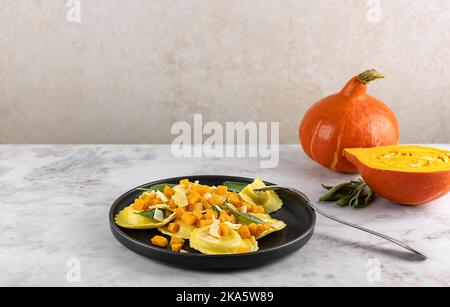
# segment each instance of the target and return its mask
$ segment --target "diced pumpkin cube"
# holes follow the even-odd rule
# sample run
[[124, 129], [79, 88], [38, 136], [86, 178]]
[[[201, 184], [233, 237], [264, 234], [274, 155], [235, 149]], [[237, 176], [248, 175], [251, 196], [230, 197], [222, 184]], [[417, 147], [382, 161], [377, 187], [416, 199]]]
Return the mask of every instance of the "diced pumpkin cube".
[[197, 217], [191, 213], [187, 212], [181, 218], [184, 223], [188, 225], [194, 225], [197, 221]]
[[185, 210], [181, 207], [178, 207], [175, 212], [177, 214], [175, 215], [177, 219], [181, 219], [184, 214], [185, 214]]
[[202, 204], [204, 209], [210, 209], [211, 207], [211, 206], [207, 200], [205, 200], [207, 199], [203, 197], [201, 198], [201, 202]]
[[212, 219], [214, 215], [214, 218], [218, 218], [218, 213], [215, 211], [211, 209], [207, 209], [205, 215], [204, 213], [204, 218], [207, 219]]
[[163, 190], [164, 195], [168, 198], [171, 198], [173, 196], [173, 192], [172, 188], [166, 185]]
[[222, 223], [224, 222], [231, 221], [231, 216], [224, 210], [222, 210], [220, 214], [219, 219]]
[[260, 233], [270, 229], [271, 225], [270, 221], [263, 224], [264, 225], [259, 225], [258, 233]]
[[177, 204], [175, 202], [173, 198], [170, 198], [167, 204], [169, 207], [175, 209], [173, 208], [177, 208]]
[[244, 225], [242, 225], [239, 229], [239, 233], [242, 239], [246, 239], [251, 237], [252, 235], [250, 231], [248, 226]]
[[190, 183], [188, 179], [183, 179], [179, 181], [179, 184], [185, 186], [183, 187], [188, 188], [191, 183]]
[[234, 192], [228, 194], [228, 202], [235, 206], [239, 207], [241, 204], [241, 202], [238, 194]]
[[203, 213], [202, 215], [201, 210], [195, 210], [191, 213], [195, 216], [196, 216], [197, 220], [199, 220], [203, 218]]
[[155, 236], [151, 238], [151, 243], [154, 245], [161, 247], [166, 247], [168, 242], [167, 238], [163, 237], [164, 236], [155, 235]]
[[156, 193], [152, 192], [147, 192], [147, 191], [145, 192], [138, 197], [145, 200], [149, 199], [156, 198]]
[[154, 197], [150, 197], [145, 200], [148, 206], [148, 207], [153, 206], [156, 202], [156, 198]]
[[199, 226], [200, 228], [205, 227], [211, 225], [212, 225], [213, 221], [212, 219], [201, 219], [199, 222]]
[[141, 199], [137, 198], [139, 199], [136, 199], [133, 205], [133, 208], [137, 210], [147, 210], [149, 206], [149, 204], [145, 201]]
[[248, 225], [248, 228], [251, 234], [251, 235], [255, 235], [258, 234], [259, 226], [259, 225], [255, 223], [252, 223]]
[[267, 230], [271, 228], [271, 223], [270, 222], [266, 222], [261, 226], [265, 229], [263, 230]]
[[264, 213], [265, 210], [263, 206], [257, 205], [255, 206], [253, 206], [253, 213]]
[[168, 227], [167, 228], [168, 231], [173, 233], [177, 233], [179, 231], [180, 227], [180, 225], [174, 222], [175, 223], [169, 223]]
[[227, 194], [228, 190], [227, 186], [222, 185], [218, 185], [216, 189], [216, 193], [220, 195], [225, 197]]
[[203, 195], [210, 192], [211, 190], [211, 188], [207, 185], [203, 185], [202, 188], [202, 192], [201, 194]]
[[145, 192], [140, 196], [139, 195], [139, 199], [141, 199], [147, 202], [149, 202], [154, 203], [154, 202], [156, 198], [156, 194], [155, 193], [151, 193]]
[[207, 186], [202, 185], [194, 183], [191, 186], [191, 190], [196, 192], [203, 196], [209, 189], [209, 187]]
[[190, 205], [191, 210], [194, 211], [198, 210], [199, 211], [203, 211], [204, 207], [203, 209], [203, 204], [200, 202], [198, 202], [192, 205]]
[[185, 240], [181, 238], [174, 236], [172, 236], [170, 241], [170, 245], [176, 244], [177, 243], [183, 245], [185, 242]]
[[215, 193], [213, 193], [211, 197], [208, 200], [208, 201], [210, 205], [214, 205], [218, 206], [222, 205], [225, 200], [225, 198], [224, 197], [219, 195]]
[[197, 183], [193, 182], [195, 183], [191, 183], [190, 190], [193, 191], [194, 191], [200, 194], [201, 189], [201, 185]]
[[228, 235], [230, 231], [230, 227], [227, 224], [221, 223], [219, 225], [219, 232], [220, 236], [226, 236]]
[[245, 205], [247, 208], [247, 212], [249, 213], [253, 213], [254, 209], [254, 205], [249, 203], [246, 203]]
[[171, 251], [175, 252], [179, 252], [182, 248], [183, 245], [179, 243], [174, 243], [176, 244], [173, 244], [169, 247], [171, 247]]
[[190, 205], [193, 205], [200, 201], [201, 197], [201, 196], [198, 192], [194, 191], [191, 191], [188, 196], [187, 198]]

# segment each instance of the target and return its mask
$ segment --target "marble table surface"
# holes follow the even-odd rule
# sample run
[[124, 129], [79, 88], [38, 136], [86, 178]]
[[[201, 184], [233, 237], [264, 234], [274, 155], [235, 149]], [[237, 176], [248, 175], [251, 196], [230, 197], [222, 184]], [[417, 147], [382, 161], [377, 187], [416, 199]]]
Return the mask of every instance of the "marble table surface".
[[[168, 145], [0, 145], [0, 286], [30, 285], [38, 286], [271, 286], [450, 286], [450, 195], [426, 206], [414, 207], [400, 206], [381, 199], [364, 209], [339, 208], [333, 204], [317, 204], [324, 210], [334, 215], [391, 235], [404, 241], [429, 255], [430, 259], [420, 262], [390, 243], [318, 216], [315, 233], [309, 243], [300, 250], [265, 267], [227, 272], [200, 272], [177, 268], [145, 258], [123, 247], [111, 234], [108, 223], [108, 211], [114, 199], [131, 188], [153, 180], [175, 176], [209, 174], [221, 174], [252, 177], [259, 176], [266, 180], [295, 187], [305, 192], [314, 200], [323, 192], [320, 183], [335, 184], [357, 177], [333, 173], [318, 166], [307, 159], [297, 145], [281, 145], [279, 167], [272, 169], [260, 169], [258, 159], [201, 159], [173, 158]], [[434, 145], [444, 149], [450, 149], [450, 145]]]

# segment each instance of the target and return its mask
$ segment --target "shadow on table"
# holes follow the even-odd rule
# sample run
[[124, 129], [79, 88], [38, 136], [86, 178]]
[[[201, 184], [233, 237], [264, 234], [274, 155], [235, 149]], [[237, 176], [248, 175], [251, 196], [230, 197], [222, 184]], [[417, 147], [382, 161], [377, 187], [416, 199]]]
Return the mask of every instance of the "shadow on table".
[[[348, 246], [351, 248], [363, 249], [367, 251], [382, 254], [390, 257], [404, 260], [414, 262], [422, 262], [425, 260], [418, 256], [405, 250], [403, 250], [399, 247], [392, 243], [385, 247], [379, 246], [375, 246], [369, 243], [360, 243], [355, 241], [332, 235], [327, 234], [323, 234], [317, 230], [315, 236], [321, 237], [326, 240], [338, 242], [339, 246]], [[314, 240], [314, 237], [311, 239]]]

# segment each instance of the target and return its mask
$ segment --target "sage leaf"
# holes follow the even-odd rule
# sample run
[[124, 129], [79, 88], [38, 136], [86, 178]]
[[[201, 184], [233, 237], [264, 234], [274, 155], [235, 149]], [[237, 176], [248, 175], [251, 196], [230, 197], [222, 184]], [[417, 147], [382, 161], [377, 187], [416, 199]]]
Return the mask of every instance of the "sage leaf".
[[340, 184], [334, 187], [322, 184], [322, 187], [327, 191], [320, 197], [319, 201], [335, 202], [338, 206], [342, 207], [346, 207], [348, 206], [356, 208], [360, 208], [367, 207], [372, 201], [375, 197], [375, 193], [366, 184], [363, 179], [358, 179], [360, 180], [352, 181]]
[[323, 188], [327, 190], [331, 190], [333, 187], [334, 186], [329, 186], [322, 184], [321, 184]]
[[249, 213], [240, 212], [240, 213], [238, 216], [238, 222], [242, 224], [249, 224], [254, 223], [259, 224], [261, 225], [265, 223], [264, 221], [255, 216], [248, 214]]
[[238, 210], [232, 205], [228, 203], [226, 203], [226, 207], [231, 210], [232, 213], [238, 217], [238, 221], [240, 221], [244, 224], [248, 224], [253, 223], [262, 224], [266, 223], [264, 221], [257, 217], [244, 212], [242, 212]]
[[163, 211], [165, 218], [167, 215], [167, 210], [165, 209], [159, 208], [155, 208], [153, 209], [141, 212], [139, 212], [135, 213], [144, 217], [154, 219], [155, 214], [156, 210], [160, 210]]
[[249, 183], [238, 182], [226, 181], [222, 184], [225, 186], [227, 186], [228, 190], [234, 192], [238, 192], [238, 193], [242, 191]]
[[337, 186], [333, 187], [326, 192], [319, 200], [322, 201], [332, 201], [336, 200], [334, 198], [337, 193], [343, 188], [344, 188], [350, 184], [348, 183], [344, 183]]

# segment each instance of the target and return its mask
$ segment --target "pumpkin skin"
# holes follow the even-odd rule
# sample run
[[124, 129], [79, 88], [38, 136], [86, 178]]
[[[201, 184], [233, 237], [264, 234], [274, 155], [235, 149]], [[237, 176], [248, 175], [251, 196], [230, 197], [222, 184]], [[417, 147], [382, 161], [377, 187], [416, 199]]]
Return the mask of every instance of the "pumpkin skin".
[[[406, 205], [420, 205], [428, 203], [445, 195], [450, 191], [450, 152], [433, 148], [418, 146], [404, 146], [390, 146], [375, 148], [363, 148], [345, 149], [344, 154], [347, 159], [356, 166], [359, 172], [369, 187], [380, 196], [393, 202]], [[435, 158], [440, 156], [443, 157], [447, 156], [446, 161], [440, 159], [436, 162], [430, 163], [429, 166], [417, 167], [421, 161], [427, 162], [426, 158], [430, 157]], [[400, 157], [385, 158], [392, 161], [385, 162], [381, 159], [385, 156], [395, 152], [400, 153]]]
[[396, 117], [389, 107], [379, 100], [366, 94], [366, 83], [384, 76], [374, 70], [369, 70], [351, 79], [340, 92], [322, 99], [310, 108], [305, 114], [301, 122], [299, 132], [300, 142], [305, 153], [313, 160], [325, 167], [338, 172], [349, 173], [356, 173], [358, 169], [343, 157], [343, 148], [364, 147], [372, 147], [398, 144], [399, 136], [399, 125]]

